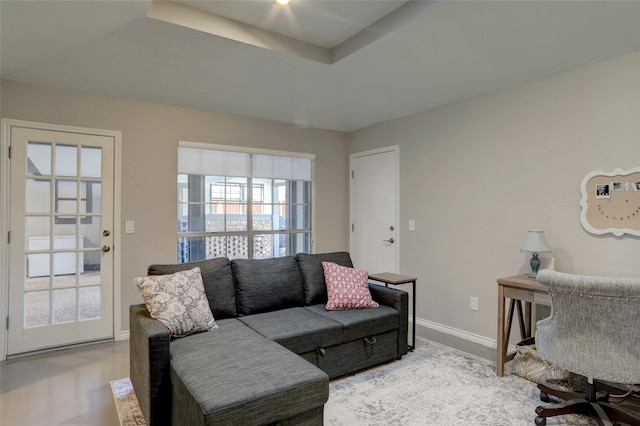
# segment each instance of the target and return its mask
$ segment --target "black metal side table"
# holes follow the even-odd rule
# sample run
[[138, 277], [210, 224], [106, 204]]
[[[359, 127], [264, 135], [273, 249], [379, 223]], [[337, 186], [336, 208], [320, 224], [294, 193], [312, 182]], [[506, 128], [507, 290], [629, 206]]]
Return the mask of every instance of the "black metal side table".
[[412, 328], [412, 343], [409, 347], [409, 351], [413, 351], [415, 349], [416, 333], [416, 284], [417, 278], [409, 276], [386, 272], [381, 273], [369, 274], [368, 278], [372, 280], [384, 283], [387, 288], [389, 284], [396, 285], [411, 283], [413, 284], [412, 293], [412, 311], [413, 315]]

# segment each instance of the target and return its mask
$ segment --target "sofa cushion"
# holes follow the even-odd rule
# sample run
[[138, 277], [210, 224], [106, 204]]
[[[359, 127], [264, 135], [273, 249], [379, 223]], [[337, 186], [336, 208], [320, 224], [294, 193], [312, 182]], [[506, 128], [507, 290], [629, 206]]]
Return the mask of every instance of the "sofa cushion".
[[167, 275], [135, 278], [134, 281], [141, 293], [151, 317], [163, 323], [169, 329], [171, 336], [184, 336], [194, 333], [218, 328], [213, 316], [207, 299], [204, 290], [200, 268], [196, 268]]
[[368, 271], [341, 266], [331, 262], [321, 262], [325, 273], [325, 278], [327, 285], [328, 300], [326, 306], [327, 310], [357, 309], [365, 308], [375, 308], [380, 305], [372, 299], [368, 284]]
[[286, 257], [256, 260], [236, 259], [231, 262], [236, 283], [238, 306], [239, 315], [249, 315], [304, 305], [304, 299], [302, 279], [297, 263], [292, 255]]
[[171, 344], [171, 376], [173, 396], [172, 400], [174, 424], [194, 425], [220, 425], [271, 424], [323, 406], [328, 398], [329, 387], [327, 374], [302, 358], [278, 344], [265, 338], [236, 319], [227, 319], [219, 322], [220, 328], [214, 332], [207, 332], [175, 340]]
[[350, 310], [331, 311], [327, 311], [324, 305], [320, 304], [311, 306], [305, 308], [317, 314], [328, 318], [341, 324], [344, 328], [343, 333], [344, 342], [351, 341], [383, 333], [399, 328], [400, 320], [400, 315], [397, 310], [388, 306], [382, 305], [378, 308]]
[[296, 259], [299, 265], [303, 281], [305, 304], [310, 305], [327, 302], [327, 290], [322, 262], [332, 262], [342, 266], [353, 267], [352, 261], [348, 252], [334, 252], [330, 253], [312, 254], [302, 253], [296, 254]]
[[326, 316], [318, 315], [302, 307], [298, 307], [242, 317], [238, 319], [264, 336], [282, 345], [288, 349], [298, 354], [314, 350], [320, 347], [326, 347], [342, 343], [343, 339], [343, 326]]
[[233, 317], [237, 317], [236, 298], [231, 265], [229, 259], [225, 258], [214, 258], [201, 261], [178, 264], [155, 264], [148, 267], [148, 275], [162, 275], [174, 273], [182, 270], [191, 269], [195, 267], [200, 267], [206, 295], [212, 312], [216, 320]]

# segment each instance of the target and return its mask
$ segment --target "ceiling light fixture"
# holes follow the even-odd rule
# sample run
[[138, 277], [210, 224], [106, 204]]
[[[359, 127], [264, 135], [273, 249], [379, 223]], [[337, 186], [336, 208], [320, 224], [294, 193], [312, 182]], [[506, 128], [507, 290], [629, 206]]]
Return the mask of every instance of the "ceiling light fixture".
[[282, 6], [285, 6], [289, 4], [289, 0], [276, 0], [277, 3]]

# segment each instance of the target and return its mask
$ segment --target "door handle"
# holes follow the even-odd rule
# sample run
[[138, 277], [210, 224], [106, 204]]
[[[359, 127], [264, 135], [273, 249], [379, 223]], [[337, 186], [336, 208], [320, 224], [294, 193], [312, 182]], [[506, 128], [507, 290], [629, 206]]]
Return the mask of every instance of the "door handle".
[[393, 237], [387, 240], [383, 240], [383, 242], [386, 242], [392, 244], [396, 241], [394, 239]]
[[102, 252], [106, 253], [110, 251], [111, 249], [111, 247], [107, 245], [104, 245], [102, 248]]

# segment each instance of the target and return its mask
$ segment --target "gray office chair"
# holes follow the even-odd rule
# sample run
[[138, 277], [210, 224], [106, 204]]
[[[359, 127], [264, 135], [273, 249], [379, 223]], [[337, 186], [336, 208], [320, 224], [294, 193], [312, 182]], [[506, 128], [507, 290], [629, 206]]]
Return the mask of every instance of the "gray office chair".
[[592, 415], [600, 425], [614, 425], [618, 423], [640, 426], [640, 415], [610, 403], [607, 394], [595, 391], [594, 379], [615, 383], [628, 384], [640, 383], [640, 278], [619, 278], [575, 275], [548, 270], [538, 272], [537, 280], [548, 287], [552, 301], [551, 316], [537, 322], [536, 345], [541, 356], [567, 370], [587, 377], [587, 385], [585, 394], [557, 390], [544, 385], [539, 385], [542, 401], [549, 402], [548, 395], [553, 395], [565, 401], [549, 408], [537, 407], [535, 423], [539, 426], [545, 425], [547, 417], [575, 413]]

